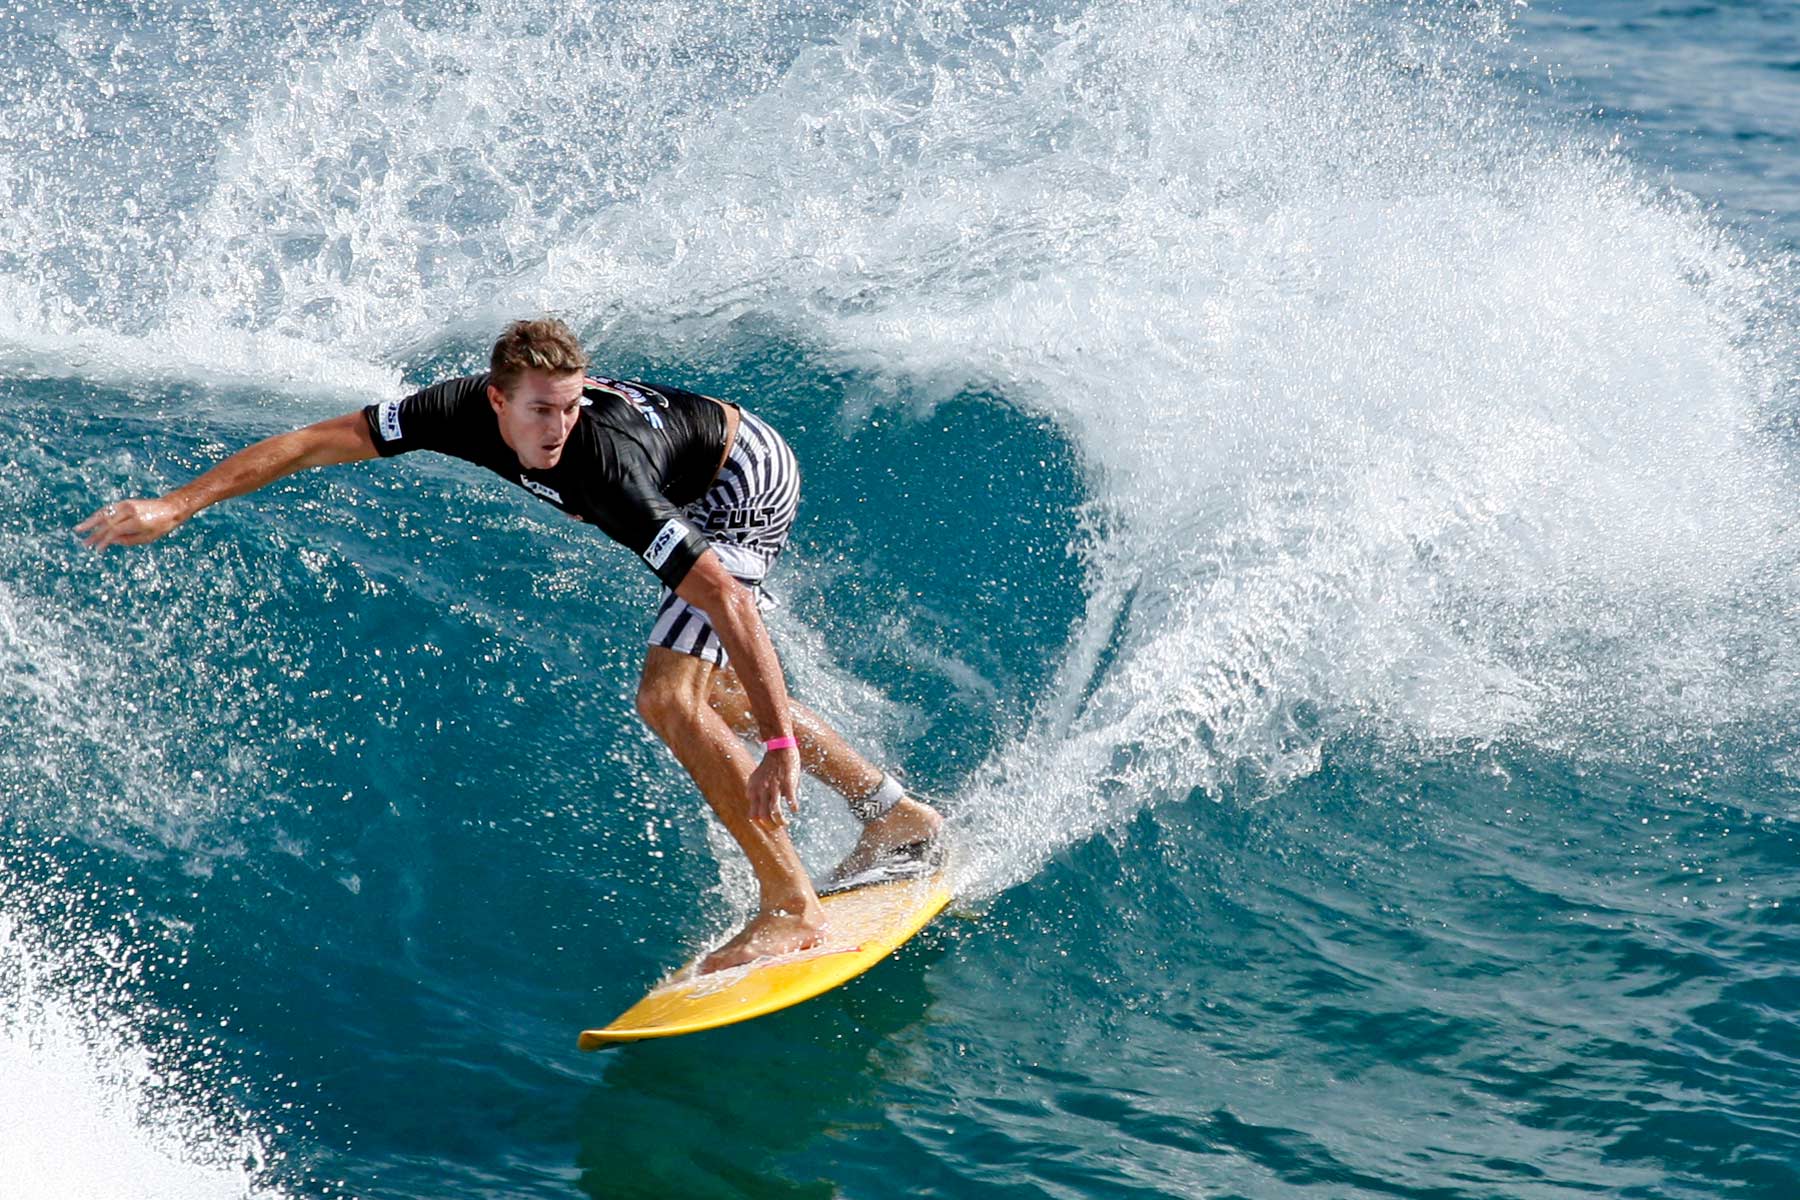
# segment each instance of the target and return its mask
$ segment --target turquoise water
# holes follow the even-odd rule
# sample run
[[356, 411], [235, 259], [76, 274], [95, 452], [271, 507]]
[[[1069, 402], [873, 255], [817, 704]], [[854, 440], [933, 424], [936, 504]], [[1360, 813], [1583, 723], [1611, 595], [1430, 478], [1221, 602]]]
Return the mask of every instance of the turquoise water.
[[[0, 1198], [588, 1196], [1791, 1197], [1800, 1189], [1800, 936], [1795, 926], [1800, 800], [1800, 546], [1793, 439], [1800, 23], [1789, 6], [1207, 4], [563, 7], [517, 2], [282, 8], [73, 5], [0, 13], [0, 513], [0, 1117]], [[154, 547], [92, 556], [69, 529], [104, 500], [170, 488], [246, 442], [469, 367], [510, 314], [562, 313], [608, 370], [734, 397], [777, 424], [800, 452], [807, 487], [773, 625], [794, 689], [955, 814], [957, 909], [869, 976], [803, 1007], [727, 1031], [584, 1057], [573, 1042], [747, 912], [750, 877], [630, 705], [655, 582], [630, 556], [473, 467], [420, 456], [303, 475], [211, 511]], [[854, 836], [841, 804], [809, 791], [797, 837], [820, 867]]]

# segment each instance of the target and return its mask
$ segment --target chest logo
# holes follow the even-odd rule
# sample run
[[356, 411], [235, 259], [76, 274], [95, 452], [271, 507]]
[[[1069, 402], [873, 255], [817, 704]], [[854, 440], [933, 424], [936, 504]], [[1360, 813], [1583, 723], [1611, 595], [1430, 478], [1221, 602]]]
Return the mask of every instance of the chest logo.
[[654, 429], [661, 430], [664, 425], [662, 410], [667, 409], [669, 402], [666, 397], [630, 383], [598, 377], [587, 377], [583, 379], [584, 387], [605, 392], [623, 400]]
[[521, 475], [519, 482], [526, 489], [542, 498], [561, 506], [564, 502], [559, 492], [543, 484]]

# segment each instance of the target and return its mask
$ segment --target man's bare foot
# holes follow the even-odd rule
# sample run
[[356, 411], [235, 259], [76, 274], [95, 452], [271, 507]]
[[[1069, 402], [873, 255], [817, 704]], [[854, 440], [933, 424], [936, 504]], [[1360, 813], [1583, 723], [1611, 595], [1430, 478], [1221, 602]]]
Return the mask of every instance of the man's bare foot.
[[824, 910], [813, 900], [806, 914], [796, 916], [781, 910], [760, 914], [749, 922], [743, 930], [708, 956], [700, 965], [700, 974], [706, 974], [745, 964], [759, 959], [791, 953], [816, 946], [824, 937]]
[[941, 830], [944, 818], [934, 808], [908, 797], [900, 801], [884, 815], [865, 824], [857, 845], [831, 873], [832, 880], [843, 880], [867, 870], [902, 848], [921, 843], [929, 843]]

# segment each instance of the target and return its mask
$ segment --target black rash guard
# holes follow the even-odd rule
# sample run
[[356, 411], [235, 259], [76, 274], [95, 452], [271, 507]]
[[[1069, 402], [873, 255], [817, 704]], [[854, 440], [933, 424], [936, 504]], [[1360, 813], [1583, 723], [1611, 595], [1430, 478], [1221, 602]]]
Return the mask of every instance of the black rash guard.
[[498, 420], [487, 397], [488, 372], [441, 382], [400, 400], [368, 405], [363, 411], [378, 452], [384, 457], [421, 449], [443, 452], [485, 467], [571, 515], [594, 525], [644, 559], [667, 587], [675, 589], [710, 545], [680, 511], [706, 493], [724, 455], [727, 421], [722, 403], [695, 393], [635, 382], [585, 377], [579, 418], [556, 465], [548, 470], [525, 469], [499, 434]]

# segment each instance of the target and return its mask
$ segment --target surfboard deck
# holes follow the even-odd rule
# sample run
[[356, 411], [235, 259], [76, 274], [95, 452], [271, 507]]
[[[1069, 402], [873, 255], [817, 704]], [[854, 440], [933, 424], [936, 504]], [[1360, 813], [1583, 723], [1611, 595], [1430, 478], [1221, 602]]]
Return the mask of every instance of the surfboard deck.
[[801, 1003], [862, 974], [926, 926], [953, 899], [941, 868], [921, 878], [880, 881], [820, 895], [827, 923], [825, 940], [817, 947], [704, 975], [697, 974], [700, 955], [603, 1028], [581, 1031], [577, 1044], [583, 1050], [595, 1050], [627, 1042], [693, 1033], [752, 1019]]

